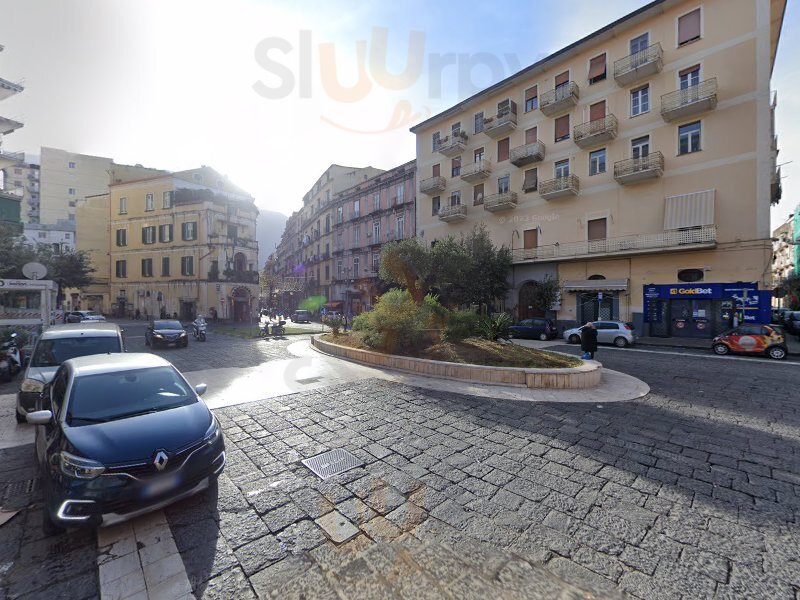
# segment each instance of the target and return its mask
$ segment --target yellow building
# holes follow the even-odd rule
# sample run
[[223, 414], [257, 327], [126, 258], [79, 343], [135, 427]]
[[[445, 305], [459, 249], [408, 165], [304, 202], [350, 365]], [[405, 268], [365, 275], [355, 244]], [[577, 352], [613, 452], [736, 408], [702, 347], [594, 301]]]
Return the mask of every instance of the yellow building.
[[[106, 248], [107, 256], [103, 259], [101, 251], [92, 251], [98, 284], [84, 291], [84, 300], [103, 301], [102, 308], [117, 316], [175, 314], [184, 320], [192, 319], [198, 314], [242, 321], [250, 319], [258, 308], [258, 249], [255, 232], [258, 211], [251, 196], [208, 167], [111, 184], [107, 195], [89, 197], [77, 208], [78, 248]], [[105, 232], [99, 224], [103, 207], [105, 211]], [[108, 273], [106, 290], [104, 272]]]
[[418, 195], [417, 232], [427, 242], [471, 229], [478, 222], [485, 223], [495, 242], [513, 249], [513, 287], [504, 305], [521, 319], [535, 314], [528, 299], [538, 282], [550, 276], [562, 282], [562, 298], [552, 312], [563, 325], [601, 318], [633, 321], [645, 334], [708, 336], [729, 324], [742, 288], [769, 289], [771, 256], [769, 210], [774, 196], [775, 147], [770, 81], [786, 0], [660, 0], [651, 3], [412, 128], [417, 140]]

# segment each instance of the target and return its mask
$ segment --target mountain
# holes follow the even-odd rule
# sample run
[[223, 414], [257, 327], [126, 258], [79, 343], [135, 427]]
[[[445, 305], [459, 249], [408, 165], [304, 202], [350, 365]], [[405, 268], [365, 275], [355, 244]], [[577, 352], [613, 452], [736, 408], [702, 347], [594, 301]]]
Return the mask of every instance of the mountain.
[[256, 232], [259, 245], [259, 270], [263, 267], [270, 254], [274, 251], [276, 246], [280, 241], [288, 216], [278, 212], [261, 209], [257, 221], [257, 227]]

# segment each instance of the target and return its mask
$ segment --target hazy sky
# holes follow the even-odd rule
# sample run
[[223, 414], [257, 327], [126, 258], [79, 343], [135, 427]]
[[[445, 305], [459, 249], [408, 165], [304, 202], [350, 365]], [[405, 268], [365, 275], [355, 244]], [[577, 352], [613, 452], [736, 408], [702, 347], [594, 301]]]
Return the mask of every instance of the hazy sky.
[[[365, 3], [355, 1], [301, 2], [251, 0], [0, 0], [0, 45], [0, 76], [13, 81], [24, 80], [26, 92], [0, 103], [0, 114], [24, 121], [26, 126], [6, 139], [7, 149], [37, 152], [40, 145], [111, 157], [120, 162], [177, 170], [207, 163], [255, 195], [258, 206], [288, 214], [301, 205], [302, 195], [330, 163], [391, 168], [414, 157], [415, 145], [409, 126], [645, 4], [645, 0], [562, 0], [558, 2], [464, 2], [458, 11], [450, 11], [451, 3], [416, 0]], [[800, 148], [800, 14], [796, 1], [789, 3], [772, 85], [779, 93], [778, 126], [781, 163], [794, 159]], [[784, 200], [772, 213], [775, 225], [793, 210], [800, 198], [800, 160], [784, 166]], [[359, 77], [357, 53], [362, 52], [364, 68]], [[388, 46], [388, 61], [383, 61], [383, 45]], [[456, 76], [459, 68], [473, 77]]]

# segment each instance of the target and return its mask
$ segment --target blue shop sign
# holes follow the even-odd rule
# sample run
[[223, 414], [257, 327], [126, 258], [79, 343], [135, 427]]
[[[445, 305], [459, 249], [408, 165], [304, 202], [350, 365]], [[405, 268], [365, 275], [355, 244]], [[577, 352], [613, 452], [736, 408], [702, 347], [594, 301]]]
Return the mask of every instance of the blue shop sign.
[[740, 311], [744, 314], [744, 321], [748, 322], [769, 323], [771, 318], [771, 291], [759, 290], [756, 282], [738, 282], [736, 283], [686, 283], [643, 286], [644, 314], [646, 322], [661, 322], [663, 318], [663, 300], [680, 299], [719, 299], [732, 300], [732, 309]]

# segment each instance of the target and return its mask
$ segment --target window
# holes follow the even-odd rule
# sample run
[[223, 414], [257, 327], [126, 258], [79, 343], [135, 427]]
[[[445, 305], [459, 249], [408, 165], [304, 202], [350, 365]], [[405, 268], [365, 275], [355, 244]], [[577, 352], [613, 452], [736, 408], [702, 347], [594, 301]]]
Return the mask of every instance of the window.
[[432, 151], [434, 152], [438, 151], [440, 144], [440, 132], [435, 132], [432, 136]]
[[353, 203], [353, 216], [356, 218], [360, 216], [360, 200], [355, 200]]
[[631, 91], [630, 94], [631, 101], [630, 108], [631, 117], [637, 116], [641, 114], [649, 112], [649, 85], [645, 85]]
[[326, 281], [330, 279], [330, 266], [326, 264], [325, 267], [325, 279]]
[[127, 275], [126, 262], [125, 260], [117, 260], [115, 264], [116, 276], [118, 278], [126, 278]]
[[145, 197], [145, 211], [153, 211], [154, 209], [154, 196], [152, 193], [148, 193]]
[[119, 214], [127, 214], [127, 198], [123, 197], [122, 196], [119, 200]]
[[450, 198], [450, 206], [456, 206], [461, 204], [461, 196], [460, 191], [457, 190], [452, 192]]
[[[373, 210], [380, 210], [381, 205], [380, 200], [380, 193], [375, 193], [373, 196]], [[329, 218], [326, 218], [326, 231], [329, 231]]]
[[399, 215], [396, 220], [396, 239], [404, 239], [404, 227], [405, 219], [404, 215]]
[[374, 220], [373, 223], [373, 242], [378, 243], [380, 239], [381, 231], [381, 224], [380, 220]]
[[340, 225], [343, 221], [343, 208], [344, 207], [341, 206], [337, 207], [336, 219], [336, 223]]
[[396, 192], [397, 204], [403, 204], [404, 202], [404, 193], [405, 187], [402, 183], [396, 187]]
[[153, 277], [153, 258], [141, 259], [141, 271], [142, 277]]
[[360, 245], [360, 234], [361, 228], [358, 226], [356, 226], [353, 231], [353, 243], [355, 247], [359, 247]]
[[168, 209], [172, 208], [174, 195], [174, 191], [163, 192], [162, 201], [162, 209]]
[[510, 138], [504, 138], [504, 139], [497, 141], [497, 157], [498, 163], [509, 159], [510, 146]]
[[484, 115], [482, 111], [474, 114], [474, 133], [479, 133], [483, 131], [484, 127]]
[[525, 171], [524, 175], [524, 179], [522, 188], [523, 192], [529, 192], [537, 190], [538, 184], [538, 173], [537, 168], [533, 168]]
[[569, 139], [570, 119], [569, 114], [561, 116], [555, 119], [555, 143], [563, 140]]
[[525, 145], [536, 143], [538, 136], [537, 127], [533, 127], [525, 130]]
[[525, 106], [524, 110], [526, 113], [534, 110], [538, 108], [538, 86], [535, 85], [525, 90]]
[[635, 159], [646, 158], [649, 154], [649, 136], [641, 136], [643, 137], [636, 138], [631, 141], [631, 147], [632, 151], [631, 156]]
[[436, 163], [438, 164], [433, 165], [432, 168], [432, 176], [435, 177], [439, 177], [441, 172], [440, 164]]
[[165, 224], [159, 226], [159, 241], [162, 243], [167, 243], [173, 240], [173, 224]]
[[606, 61], [606, 54], [604, 53], [591, 59], [588, 78], [590, 85], [606, 79], [607, 74]]
[[170, 276], [170, 261], [169, 257], [162, 257], [161, 262], [161, 276]]
[[645, 50], [649, 47], [649, 33], [645, 33], [641, 35], [634, 38], [630, 41], [630, 54], [632, 55], [636, 54]]
[[606, 115], [606, 104], [605, 100], [592, 104], [589, 108], [589, 112], [590, 122], [599, 121], [604, 119]]
[[479, 184], [473, 187], [473, 205], [477, 206], [483, 204], [484, 194], [484, 184]]
[[39, 231], [38, 234], [38, 238], [46, 238], [47, 236], [47, 232], [45, 231]]
[[606, 149], [600, 149], [595, 151], [590, 152], [589, 159], [589, 176], [606, 172]]
[[194, 275], [194, 271], [193, 256], [182, 256], [181, 259], [181, 274], [184, 276], [190, 276]]
[[[121, 247], [127, 246], [127, 229], [116, 229], [116, 246]], [[41, 232], [40, 235], [41, 237]]]
[[151, 244], [155, 243], [156, 239], [156, 226], [146, 226], [142, 228], [142, 244]]
[[360, 258], [358, 257], [354, 257], [353, 260], [353, 277], [356, 278], [360, 277], [359, 270], [360, 272]]
[[182, 241], [191, 241], [197, 238], [197, 222], [186, 222], [182, 224]]
[[64, 239], [68, 240], [69, 238], [70, 240], [71, 234], [69, 233], [65, 233], [64, 235]]
[[22, 169], [20, 168], [14, 168], [14, 174], [22, 174]]
[[68, 194], [73, 196], [77, 193], [76, 192], [75, 188], [68, 188]]
[[497, 182], [498, 186], [498, 194], [506, 194], [509, 192], [510, 184], [510, 175], [505, 175], [498, 178]]
[[567, 88], [569, 81], [569, 71], [565, 71], [554, 78], [554, 82], [556, 91], [556, 100], [562, 99], [564, 95], [559, 93]]
[[679, 273], [677, 275], [679, 281], [689, 283], [703, 281], [704, 277], [704, 273], [702, 269], [684, 269], [677, 272]]
[[475, 163], [480, 163], [484, 158], [484, 148], [482, 147], [477, 149], [476, 149], [473, 154]]
[[52, 246], [52, 251], [54, 252], [52, 253], [57, 255], [61, 253], [61, 247], [59, 243], [53, 243]]
[[701, 15], [700, 8], [698, 8], [678, 18], [678, 47], [698, 39], [701, 37]]
[[461, 158], [457, 157], [452, 159], [451, 164], [451, 176], [456, 177], [460, 175], [461, 163]]
[[238, 227], [234, 224], [228, 224], [227, 227], [227, 235], [228, 239], [235, 241], [238, 239]]
[[606, 218], [589, 220], [587, 224], [587, 237], [588, 241], [592, 241], [605, 240], [607, 237], [607, 222]]
[[680, 90], [685, 90], [691, 87], [699, 85], [700, 80], [700, 65], [696, 65], [679, 71]]
[[432, 197], [431, 204], [431, 215], [434, 216], [438, 215], [441, 205], [441, 200], [440, 196]]
[[337, 276], [338, 278], [342, 278], [343, 270], [343, 262], [344, 261], [341, 260], [337, 261]]
[[696, 152], [701, 150], [700, 144], [701, 138], [701, 124], [699, 120], [695, 122], [680, 126], [678, 129], [679, 137], [679, 154], [686, 154]]
[[497, 116], [500, 117], [504, 116], [510, 113], [516, 115], [517, 113], [517, 106], [514, 101], [509, 99], [501, 100], [497, 105]]
[[68, 168], [71, 169], [75, 169], [76, 167], [76, 163], [74, 162], [69, 162], [68, 164]]
[[461, 122], [457, 122], [451, 125], [451, 132], [452, 138], [455, 138], [460, 136], [461, 130]]
[[566, 160], [557, 161], [554, 166], [555, 176], [556, 178], [560, 178], [567, 177], [570, 173], [569, 163], [569, 159], [564, 159]]
[[376, 253], [372, 254], [372, 268], [376, 273], [379, 269], [380, 254]]
[[523, 239], [524, 249], [532, 249], [538, 247], [538, 229], [530, 229], [528, 230], [524, 230]]

